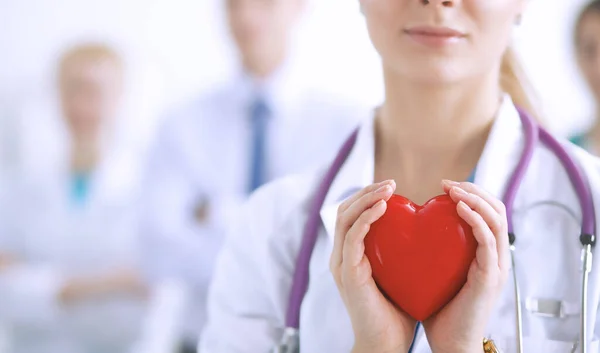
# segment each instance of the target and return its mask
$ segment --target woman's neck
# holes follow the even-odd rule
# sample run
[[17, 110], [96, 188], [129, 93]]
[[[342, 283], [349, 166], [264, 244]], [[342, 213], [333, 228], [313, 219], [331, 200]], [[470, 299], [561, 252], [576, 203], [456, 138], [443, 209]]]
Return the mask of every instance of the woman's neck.
[[498, 77], [487, 77], [442, 87], [438, 85], [419, 85], [402, 78], [386, 75], [386, 100], [380, 111], [376, 121], [376, 180], [395, 179], [398, 185], [397, 192], [417, 202], [422, 203], [441, 192], [440, 182], [443, 178], [463, 180], [469, 177], [476, 165], [482, 152], [501, 101], [501, 95], [498, 85]]

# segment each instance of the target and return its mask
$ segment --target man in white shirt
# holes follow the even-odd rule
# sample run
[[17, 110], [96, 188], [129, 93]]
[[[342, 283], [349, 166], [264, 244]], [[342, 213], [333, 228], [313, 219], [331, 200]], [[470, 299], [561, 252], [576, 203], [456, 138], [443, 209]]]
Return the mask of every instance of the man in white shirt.
[[238, 77], [210, 94], [193, 101], [170, 115], [161, 128], [149, 161], [148, 179], [145, 185], [141, 229], [145, 242], [147, 265], [150, 276], [160, 279], [175, 278], [183, 281], [190, 290], [190, 301], [183, 325], [185, 352], [193, 352], [205, 318], [205, 296], [213, 271], [213, 264], [222, 243], [224, 230], [235, 218], [236, 210], [250, 193], [265, 182], [327, 163], [365, 114], [365, 110], [345, 103], [307, 87], [294, 74], [288, 57], [291, 33], [304, 5], [304, 0], [226, 0], [227, 15], [231, 33], [239, 53], [242, 71]]

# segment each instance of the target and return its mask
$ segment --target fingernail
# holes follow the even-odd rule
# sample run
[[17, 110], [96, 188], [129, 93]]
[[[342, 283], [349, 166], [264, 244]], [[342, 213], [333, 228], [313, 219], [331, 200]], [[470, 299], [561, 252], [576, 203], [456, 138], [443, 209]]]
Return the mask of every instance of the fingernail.
[[455, 181], [444, 179], [443, 182], [444, 183], [450, 186], [459, 186], [460, 184], [460, 183]]
[[385, 194], [391, 192], [392, 189], [391, 188], [389, 185], [384, 185], [375, 191], [376, 194]]
[[454, 192], [460, 196], [466, 196], [469, 194], [466, 191], [459, 187], [453, 187]]
[[459, 201], [458, 206], [459, 207], [463, 209], [464, 210], [471, 210], [469, 206], [465, 203], [463, 201]]

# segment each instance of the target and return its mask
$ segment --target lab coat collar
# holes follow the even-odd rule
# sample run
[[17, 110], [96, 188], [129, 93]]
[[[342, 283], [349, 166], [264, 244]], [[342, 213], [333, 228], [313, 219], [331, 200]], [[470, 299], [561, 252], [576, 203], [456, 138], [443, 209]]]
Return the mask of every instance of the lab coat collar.
[[[506, 95], [499, 110], [476, 170], [474, 182], [501, 200], [507, 186], [509, 179], [517, 165], [524, 147], [524, 137], [518, 112], [509, 96]], [[371, 118], [366, 120], [360, 127], [355, 145], [349, 156], [332, 183], [320, 213], [321, 217], [329, 238], [333, 239], [338, 208], [342, 201], [358, 191], [374, 182], [374, 156], [375, 152], [374, 129], [374, 113]], [[519, 199], [518, 197], [514, 205], [518, 207]]]
[[[109, 201], [119, 204], [127, 201], [138, 192], [139, 184], [139, 172], [140, 166], [136, 161], [136, 150], [131, 146], [118, 140], [109, 140], [110, 144], [105, 144], [100, 154], [101, 157], [94, 169], [90, 173], [89, 178], [92, 186], [89, 197], [92, 203], [99, 201], [105, 203]], [[64, 135], [65, 139], [53, 164], [36, 168], [34, 172], [28, 168], [22, 170], [20, 175], [26, 185], [36, 186], [45, 189], [49, 192], [55, 191], [60, 193], [55, 197], [68, 198], [68, 189], [73, 177], [70, 164], [70, 154], [71, 146], [68, 135]]]

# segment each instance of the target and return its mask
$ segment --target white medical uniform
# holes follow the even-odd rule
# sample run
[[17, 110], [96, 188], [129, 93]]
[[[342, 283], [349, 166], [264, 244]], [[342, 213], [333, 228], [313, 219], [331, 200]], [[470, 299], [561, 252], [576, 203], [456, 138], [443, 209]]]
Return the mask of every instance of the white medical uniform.
[[[366, 109], [350, 104], [301, 84], [290, 68], [286, 67], [265, 82], [258, 84], [245, 74], [238, 77], [214, 92], [192, 102], [169, 117], [159, 131], [157, 141], [149, 162], [148, 179], [144, 186], [145, 208], [142, 224], [142, 231], [147, 249], [148, 268], [153, 276], [183, 278], [192, 288], [193, 301], [184, 324], [184, 333], [190, 343], [195, 345], [205, 318], [205, 298], [207, 288], [212, 276], [215, 258], [222, 244], [223, 229], [231, 223], [248, 194], [250, 175], [252, 131], [250, 108], [256, 96], [262, 96], [270, 112], [266, 152], [267, 178], [272, 179], [299, 172], [330, 159], [347, 136], [365, 115]], [[206, 218], [200, 222], [194, 218], [195, 209], [203, 202], [206, 206]]]
[[74, 201], [72, 191], [72, 177], [69, 172], [67, 136], [60, 114], [57, 97], [43, 93], [22, 106], [12, 123], [10, 133], [16, 147], [9, 152], [13, 168], [7, 173], [3, 173], [3, 186], [0, 192], [0, 253], [7, 252], [17, 258], [18, 264], [0, 273], [0, 325], [4, 324], [8, 331], [9, 353], [103, 353], [140, 352], [141, 347], [153, 347], [155, 350], [143, 349], [142, 353], [158, 352], [164, 353], [173, 351], [173, 340], [168, 339], [173, 327], [173, 313], [163, 308], [169, 301], [172, 284], [158, 284], [150, 289], [149, 299], [145, 300], [125, 296], [82, 302], [67, 306], [59, 303], [57, 296], [67, 279], [73, 276], [85, 276], [123, 268], [139, 268], [137, 213], [140, 170], [135, 146], [130, 143], [134, 138], [119, 137], [118, 129], [113, 130], [112, 139], [102, 154], [103, 159], [89, 179], [89, 192], [85, 200]]
[[[8, 208], [8, 203], [6, 197], [8, 186], [6, 182], [7, 177], [5, 167], [1, 157], [0, 158], [0, 234], [4, 234], [7, 230], [5, 224], [6, 221], [4, 219], [1, 215], [5, 213]], [[9, 344], [9, 336], [7, 326], [4, 318], [0, 314], [0, 353], [10, 353]], [[0, 254], [2, 254], [2, 250], [0, 248]]]
[[92, 276], [115, 270], [138, 267], [134, 195], [135, 185], [131, 171], [132, 164], [110, 154], [91, 176], [89, 196], [80, 205], [71, 195], [71, 177], [66, 163], [40, 174], [23, 174], [11, 189], [8, 231], [0, 236], [0, 249], [16, 257], [19, 263], [0, 274], [0, 316], [7, 319], [12, 335], [12, 352], [41, 353], [127, 352], [138, 338], [147, 304], [145, 300], [126, 296], [103, 299], [86, 300], [70, 305], [61, 304], [57, 296], [67, 280], [74, 276]]
[[[241, 221], [234, 226], [217, 264], [215, 277], [209, 297], [209, 320], [200, 345], [201, 353], [218, 353], [267, 352], [281, 337], [295, 265], [309, 208], [309, 202], [324, 174], [320, 172], [286, 178], [265, 187], [254, 195], [245, 209]], [[515, 202], [514, 221], [516, 236], [516, 266], [523, 302], [524, 348], [526, 352], [570, 352], [579, 335], [580, 319], [579, 315], [581, 248], [579, 239], [581, 212], [576, 195], [563, 168], [554, 154], [538, 145]], [[350, 352], [354, 339], [351, 322], [329, 270], [329, 260], [332, 249], [337, 209], [342, 200], [374, 181], [374, 127], [371, 118], [361, 126], [355, 147], [334, 181], [320, 213], [324, 226], [321, 230], [310, 263], [310, 280], [300, 317], [300, 345], [302, 353]], [[518, 113], [508, 97], [502, 105], [476, 170], [476, 183], [500, 199], [523, 151], [524, 137]], [[513, 283], [509, 279], [489, 322], [486, 333], [506, 352], [516, 352], [515, 304]], [[600, 298], [600, 262], [596, 261], [590, 276], [588, 318], [592, 352], [598, 352], [599, 325], [597, 312]], [[596, 218], [600, 223], [600, 162], [574, 146], [567, 146], [571, 154], [583, 167], [590, 181], [596, 209]], [[536, 314], [526, 304], [541, 299], [554, 300], [564, 308], [565, 317], [543, 317]], [[414, 352], [429, 352], [430, 348], [421, 329]]]

